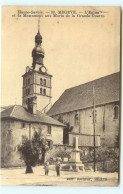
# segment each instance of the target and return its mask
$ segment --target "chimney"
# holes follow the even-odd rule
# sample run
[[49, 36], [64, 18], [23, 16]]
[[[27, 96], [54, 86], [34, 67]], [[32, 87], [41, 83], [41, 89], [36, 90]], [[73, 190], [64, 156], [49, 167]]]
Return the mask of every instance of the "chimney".
[[27, 105], [28, 112], [30, 112], [32, 114], [36, 114], [37, 112], [37, 97], [35, 96], [31, 98], [28, 98]]

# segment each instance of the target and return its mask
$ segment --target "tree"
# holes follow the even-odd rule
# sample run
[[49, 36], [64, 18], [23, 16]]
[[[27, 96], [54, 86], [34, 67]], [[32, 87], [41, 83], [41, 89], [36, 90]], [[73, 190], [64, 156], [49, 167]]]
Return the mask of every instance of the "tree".
[[49, 152], [49, 149], [47, 141], [45, 136], [40, 132], [35, 132], [33, 137], [32, 140], [32, 144], [35, 149], [37, 149], [37, 151], [39, 154], [40, 156], [41, 154], [41, 162], [40, 160], [41, 164], [44, 164], [45, 160], [45, 155], [48, 150]]
[[32, 139], [33, 140], [28, 140], [28, 138], [25, 138], [25, 140], [22, 144], [18, 146], [18, 150], [21, 155], [21, 157], [24, 161], [26, 165], [26, 173], [33, 173], [32, 166], [34, 166], [39, 163], [42, 163], [43, 164], [45, 160], [45, 156], [46, 152], [50, 149], [49, 148], [47, 144], [46, 138], [43, 135], [41, 131], [39, 132], [36, 131], [33, 136]]

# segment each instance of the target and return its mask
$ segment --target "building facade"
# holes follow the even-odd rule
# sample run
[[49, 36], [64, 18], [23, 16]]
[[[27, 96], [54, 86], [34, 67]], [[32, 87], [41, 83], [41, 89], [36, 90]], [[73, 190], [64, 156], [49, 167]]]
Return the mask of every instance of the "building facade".
[[[99, 145], [99, 140], [101, 145], [110, 147], [114, 147], [116, 145], [118, 137], [119, 137], [120, 123], [119, 124], [120, 118], [119, 114], [120, 112], [119, 108], [120, 106], [120, 72], [89, 82], [73, 88], [67, 89], [56, 102], [49, 111], [48, 114], [54, 118], [66, 124], [69, 124], [70, 129], [67, 136], [67, 139], [65, 139], [65, 130], [64, 133], [64, 143], [71, 145], [73, 144], [73, 140], [76, 135], [79, 137], [79, 146], [93, 146], [94, 124], [94, 117], [95, 119], [95, 133], [97, 141], [97, 145]], [[95, 115], [94, 111], [93, 100], [95, 100]], [[96, 93], [93, 95], [93, 87]], [[100, 135], [100, 140], [99, 139]]]
[[63, 129], [64, 125], [56, 120], [42, 113], [42, 114], [37, 112], [37, 114], [35, 115], [30, 113], [22, 106], [18, 105], [14, 105], [4, 109], [4, 107], [3, 106], [3, 111], [1, 113], [1, 163], [2, 167], [19, 166], [23, 165], [23, 160], [20, 159], [20, 155], [18, 152], [18, 146], [22, 144], [24, 142], [24, 138], [26, 137], [31, 140], [32, 136], [33, 136], [35, 131], [40, 132], [42, 132], [42, 134], [45, 138], [50, 149], [51, 147], [52, 149], [53, 144], [62, 145], [63, 143]]

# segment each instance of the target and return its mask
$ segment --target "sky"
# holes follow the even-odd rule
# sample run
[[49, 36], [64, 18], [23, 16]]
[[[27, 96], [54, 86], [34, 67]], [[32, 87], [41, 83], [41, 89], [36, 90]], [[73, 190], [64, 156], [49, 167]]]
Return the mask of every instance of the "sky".
[[[17, 96], [17, 104], [21, 103], [21, 94], [22, 80], [21, 75], [25, 69], [26, 63], [27, 65], [27, 59], [29, 64], [32, 63], [31, 56], [31, 47], [27, 47], [29, 48], [24, 51], [28, 53], [27, 54], [25, 59], [23, 59], [23, 65], [18, 62], [17, 64], [16, 62], [17, 60], [11, 61], [11, 65], [7, 61], [6, 55], [7, 55], [6, 51], [7, 51], [5, 47], [4, 52], [0, 55], [2, 55], [1, 72], [2, 76], [1, 80], [2, 84], [2, 93], [1, 98], [3, 106], [4, 105], [14, 104], [15, 102], [15, 96]], [[49, 0], [25, 0], [18, 1], [14, 0], [1, 0], [0, 5], [35, 5], [70, 5], [101, 5], [99, 6], [105, 5], [109, 6], [110, 5], [115, 5], [113, 6], [122, 5], [123, 8], [123, 4], [122, 0], [99, 0], [101, 1], [94, 0], [90, 2], [90, 0], [75, 0], [77, 1], [71, 0], [67, 0], [63, 1], [52, 0], [52, 2]], [[91, 188], [87, 187], [80, 188], [80, 187], [76, 188], [72, 187], [67, 188], [63, 187], [57, 187], [57, 190], [55, 187], [49, 188], [51, 193], [58, 193], [56, 192], [63, 193], [61, 192], [68, 193], [74, 193], [78, 192], [95, 193], [99, 193], [97, 192], [104, 193], [110, 193], [108, 192], [117, 193], [121, 193], [123, 192], [122, 181], [123, 183], [122, 178], [121, 180], [119, 186], [114, 188], [114, 187], [96, 187]], [[104, 76], [105, 75], [110, 74], [116, 71], [119, 71], [119, 59], [117, 58], [114, 63], [115, 63], [116, 67], [109, 62], [108, 65], [102, 63], [101, 67], [105, 67], [103, 71], [102, 70], [98, 71], [97, 75], [90, 72], [92, 71], [96, 70], [95, 63], [94, 64], [92, 60], [88, 69], [89, 75], [89, 77], [86, 71], [85, 74], [81, 69], [81, 75], [83, 75], [79, 77], [80, 81], [79, 80], [80, 84], [89, 80], [95, 79], [98, 77]], [[44, 188], [38, 187], [30, 187], [26, 188], [22, 186], [16, 189], [16, 188], [1, 187], [2, 193], [20, 193], [25, 192], [25, 188], [27, 193], [42, 192]], [[33, 23], [34, 28], [32, 32], [30, 29], [29, 37], [25, 37], [28, 39], [28, 43], [26, 42], [26, 46], [30, 44], [31, 42], [31, 46], [34, 46], [34, 42], [33, 42], [35, 34], [36, 32], [37, 34], [36, 27], [37, 24], [35, 20]], [[45, 32], [44, 30], [43, 32], [44, 26], [42, 30], [43, 39], [45, 42], [43, 42], [43, 47], [45, 50], [46, 55], [45, 60], [47, 59], [48, 61], [49, 54], [48, 49], [50, 48], [46, 44], [46, 42], [47, 38]], [[15, 62], [16, 69], [19, 71], [13, 74], [13, 77], [14, 75], [16, 79], [8, 79], [11, 77], [11, 73], [10, 68], [8, 69], [9, 64], [11, 67], [11, 69], [15, 70], [15, 68], [13, 68], [14, 64]], [[7, 22], [10, 16], [8, 12], [4, 18], [5, 23], [1, 26], [2, 30], [4, 25], [5, 27]], [[4, 42], [2, 39], [2, 46], [1, 50], [3, 50], [3, 45], [8, 43], [8, 39], [4, 38], [7, 40]], [[52, 69], [54, 77], [53, 78], [53, 82], [55, 82], [56, 74], [54, 75], [53, 67]], [[118, 44], [118, 51], [116, 47], [115, 49], [117, 50], [119, 56], [119, 42]], [[54, 93], [56, 92], [55, 84], [53, 87]], [[48, 68], [51, 66], [52, 68], [51, 63], [47, 64]], [[29, 27], [31, 30], [31, 25], [29, 21], [28, 22]], [[59, 80], [56, 81], [58, 81], [57, 85], [57, 89], [58, 91]], [[57, 98], [58, 94], [54, 96], [53, 99]], [[44, 192], [48, 193], [48, 187]], [[121, 159], [122, 159], [121, 163], [123, 163], [122, 155], [121, 154]], [[9, 32], [7, 28], [3, 28], [8, 31], [5, 33]], [[66, 87], [64, 85], [60, 84], [62, 87]], [[27, 33], [26, 32], [27, 29], [25, 28], [26, 29], [23, 33]], [[122, 172], [120, 177], [121, 179], [123, 173]], [[117, 28], [118, 30], [119, 26], [117, 23]], [[80, 63], [84, 65], [86, 63], [81, 63], [84, 59]], [[20, 71], [19, 69], [19, 64], [21, 67]], [[62, 93], [63, 88], [60, 88]], [[18, 51], [15, 53], [19, 55]], [[21, 39], [22, 39], [22, 32], [21, 34]], [[18, 37], [19, 42], [21, 43], [19, 38]], [[10, 86], [11, 90], [8, 90]], [[113, 41], [114, 43], [115, 39], [115, 37]], [[14, 45], [12, 47], [16, 48]], [[79, 79], [73, 79], [75, 80], [73, 81], [77, 80]], [[0, 38], [3, 39], [3, 36]], [[14, 42], [13, 41], [14, 39], [10, 41]], [[44, 43], [45, 43], [45, 47], [44, 48]], [[46, 45], [47, 47], [47, 52], [46, 49]], [[75, 84], [72, 81], [73, 85]], [[118, 31], [118, 35], [119, 37], [119, 33]], [[113, 53], [114, 55], [115, 57], [114, 51]], [[20, 60], [20, 56], [19, 58], [18, 60]], [[1, 13], [0, 16], [1, 18]], [[84, 25], [83, 28], [84, 30]], [[92, 39], [94, 38], [93, 36]], [[23, 44], [24, 46], [24, 41]], [[11, 53], [11, 48], [10, 51]], [[65, 62], [64, 65], [66, 64]], [[60, 90], [59, 93], [60, 95]]]
[[[120, 15], [119, 8], [109, 7], [66, 7], [68, 8], [60, 7], [23, 7], [3, 7], [2, 12], [2, 52], [1, 56], [2, 60], [1, 71], [1, 102], [2, 106], [6, 106], [16, 104], [22, 104], [22, 76], [25, 72], [26, 66], [32, 66], [32, 50], [35, 45], [34, 39], [38, 29], [38, 17], [24, 17], [21, 13], [21, 17], [17, 17], [18, 10], [25, 11], [43, 11], [44, 14], [40, 21], [40, 30], [43, 40], [42, 47], [45, 51], [44, 65], [47, 67], [49, 73], [53, 75], [52, 82], [52, 104], [61, 96], [65, 89], [73, 87], [95, 79], [120, 71]], [[55, 10], [57, 14], [60, 10], [64, 11], [77, 10], [74, 18], [71, 13], [69, 18], [64, 13], [64, 17], [43, 17], [46, 15], [51, 15], [50, 13], [46, 14], [46, 12], [50, 12]], [[104, 11], [103, 14], [100, 13], [96, 15], [104, 15], [104, 17], [92, 17], [91, 11], [94, 11]], [[83, 15], [86, 11], [90, 17], [77, 17], [77, 15]]]

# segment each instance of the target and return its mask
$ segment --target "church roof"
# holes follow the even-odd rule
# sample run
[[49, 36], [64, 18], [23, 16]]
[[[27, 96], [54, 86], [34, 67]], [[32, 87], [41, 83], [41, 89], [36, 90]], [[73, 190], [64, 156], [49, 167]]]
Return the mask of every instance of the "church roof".
[[60, 126], [66, 126], [64, 125], [60, 122], [56, 120], [45, 114], [41, 113], [38, 110], [36, 115], [29, 113], [23, 106], [19, 105], [14, 105], [12, 106], [11, 106], [7, 108], [1, 112], [1, 119], [6, 119], [10, 118], [13, 119], [27, 122], [47, 124], [51, 125]]
[[92, 107], [93, 105], [93, 87], [94, 85], [95, 95], [95, 105], [99, 105], [108, 103], [116, 101], [119, 101], [120, 95], [120, 72], [118, 72], [113, 74], [91, 81], [75, 87], [65, 90], [63, 94], [61, 96], [54, 104], [48, 112], [47, 114], [51, 116], [60, 114], [70, 112], [77, 110], [86, 109], [84, 108]]

